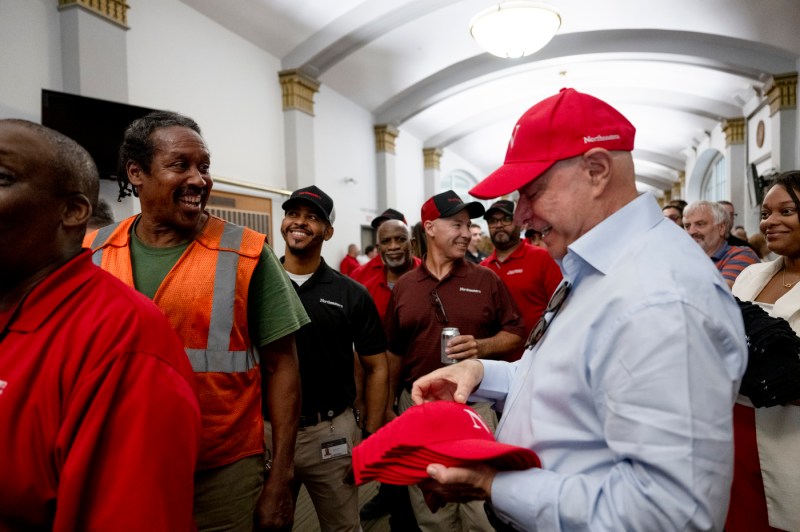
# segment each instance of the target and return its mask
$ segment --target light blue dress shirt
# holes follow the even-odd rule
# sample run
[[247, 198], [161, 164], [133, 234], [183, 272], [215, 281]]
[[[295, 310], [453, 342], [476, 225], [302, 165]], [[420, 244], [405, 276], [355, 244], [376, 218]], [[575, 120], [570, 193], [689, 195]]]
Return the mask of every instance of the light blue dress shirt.
[[492, 486], [492, 503], [499, 517], [522, 530], [662, 531], [723, 529], [732, 474], [732, 409], [746, 363], [746, 349], [741, 314], [722, 277], [697, 244], [675, 224], [664, 218], [652, 195], [643, 194], [571, 244], [560, 265], [573, 289], [540, 342], [514, 364], [483, 360], [485, 376], [473, 399], [493, 399], [503, 411], [496, 439], [535, 450], [543, 462], [543, 469], [497, 473]]

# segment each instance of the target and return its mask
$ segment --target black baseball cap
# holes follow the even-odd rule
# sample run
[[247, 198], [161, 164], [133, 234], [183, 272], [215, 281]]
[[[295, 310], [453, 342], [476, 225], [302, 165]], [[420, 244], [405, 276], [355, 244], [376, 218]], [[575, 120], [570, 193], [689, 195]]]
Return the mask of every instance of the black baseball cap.
[[428, 199], [423, 205], [421, 209], [421, 219], [423, 223], [430, 220], [434, 220], [440, 218], [453, 216], [466, 208], [470, 219], [478, 218], [484, 214], [485, 210], [482, 204], [476, 201], [468, 203], [464, 203], [458, 195], [452, 190], [447, 190]]
[[326, 219], [328, 223], [332, 225], [335, 219], [335, 210], [332, 198], [316, 186], [313, 185], [308, 187], [302, 188], [294, 191], [288, 199], [281, 205], [285, 212], [294, 203], [303, 201], [314, 205]]
[[488, 219], [489, 216], [492, 211], [498, 210], [508, 215], [513, 216], [514, 214], [514, 203], [509, 200], [498, 200], [489, 207], [484, 216], [484, 219]]
[[402, 213], [392, 208], [388, 208], [382, 213], [371, 221], [371, 226], [376, 229], [384, 222], [388, 220], [397, 220], [407, 224], [405, 217]]

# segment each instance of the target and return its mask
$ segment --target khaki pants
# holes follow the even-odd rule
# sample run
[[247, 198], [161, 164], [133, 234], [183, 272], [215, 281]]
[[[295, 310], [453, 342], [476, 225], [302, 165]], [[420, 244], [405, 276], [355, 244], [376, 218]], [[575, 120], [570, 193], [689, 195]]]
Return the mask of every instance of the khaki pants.
[[[489, 523], [484, 508], [484, 501], [475, 501], [468, 503], [449, 503], [435, 513], [431, 512], [425, 503], [423, 494], [420, 488], [415, 485], [408, 486], [411, 503], [419, 528], [425, 532], [443, 531], [462, 532], [472, 531], [493, 532], [494, 528]], [[496, 430], [497, 416], [488, 403], [476, 403], [470, 405], [484, 420], [492, 431]], [[400, 396], [398, 406], [400, 413], [414, 405], [409, 392], [404, 390]]]
[[253, 528], [255, 506], [262, 491], [264, 470], [264, 456], [260, 454], [255, 456], [247, 457], [225, 466], [197, 471], [195, 475], [194, 516], [199, 532], [231, 531], [236, 532], [251, 532]]
[[[361, 432], [355, 421], [352, 410], [348, 408], [340, 415], [329, 421], [325, 421], [298, 431], [295, 453], [295, 476], [294, 495], [296, 500], [301, 486], [305, 485], [313, 503], [323, 532], [344, 531], [361, 531], [360, 525], [357, 488], [353, 485], [344, 484], [344, 479], [351, 467], [353, 446], [360, 442]], [[348, 451], [346, 456], [323, 460], [323, 442], [333, 439], [334, 434], [338, 438], [345, 438]], [[265, 420], [265, 440], [270, 451], [272, 439], [271, 424]]]

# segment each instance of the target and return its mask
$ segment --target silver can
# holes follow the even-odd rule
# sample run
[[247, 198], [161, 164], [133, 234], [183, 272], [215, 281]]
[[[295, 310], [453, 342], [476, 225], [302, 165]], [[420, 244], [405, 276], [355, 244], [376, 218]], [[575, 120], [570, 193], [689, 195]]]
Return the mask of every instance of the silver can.
[[443, 329], [441, 335], [441, 354], [440, 359], [443, 364], [453, 364], [459, 361], [458, 360], [449, 358], [447, 355], [446, 350], [448, 341], [453, 338], [460, 335], [459, 329], [454, 327], [447, 327]]

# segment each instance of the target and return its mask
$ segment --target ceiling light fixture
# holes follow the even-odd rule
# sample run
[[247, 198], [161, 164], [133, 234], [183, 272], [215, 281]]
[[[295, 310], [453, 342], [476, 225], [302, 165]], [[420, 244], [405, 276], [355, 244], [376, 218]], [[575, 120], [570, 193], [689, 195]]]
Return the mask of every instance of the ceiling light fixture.
[[561, 17], [553, 8], [540, 2], [524, 1], [511, 1], [499, 3], [478, 13], [470, 22], [470, 33], [480, 46], [495, 56], [506, 58], [516, 58], [529, 55], [541, 49], [550, 41], [561, 26]]

